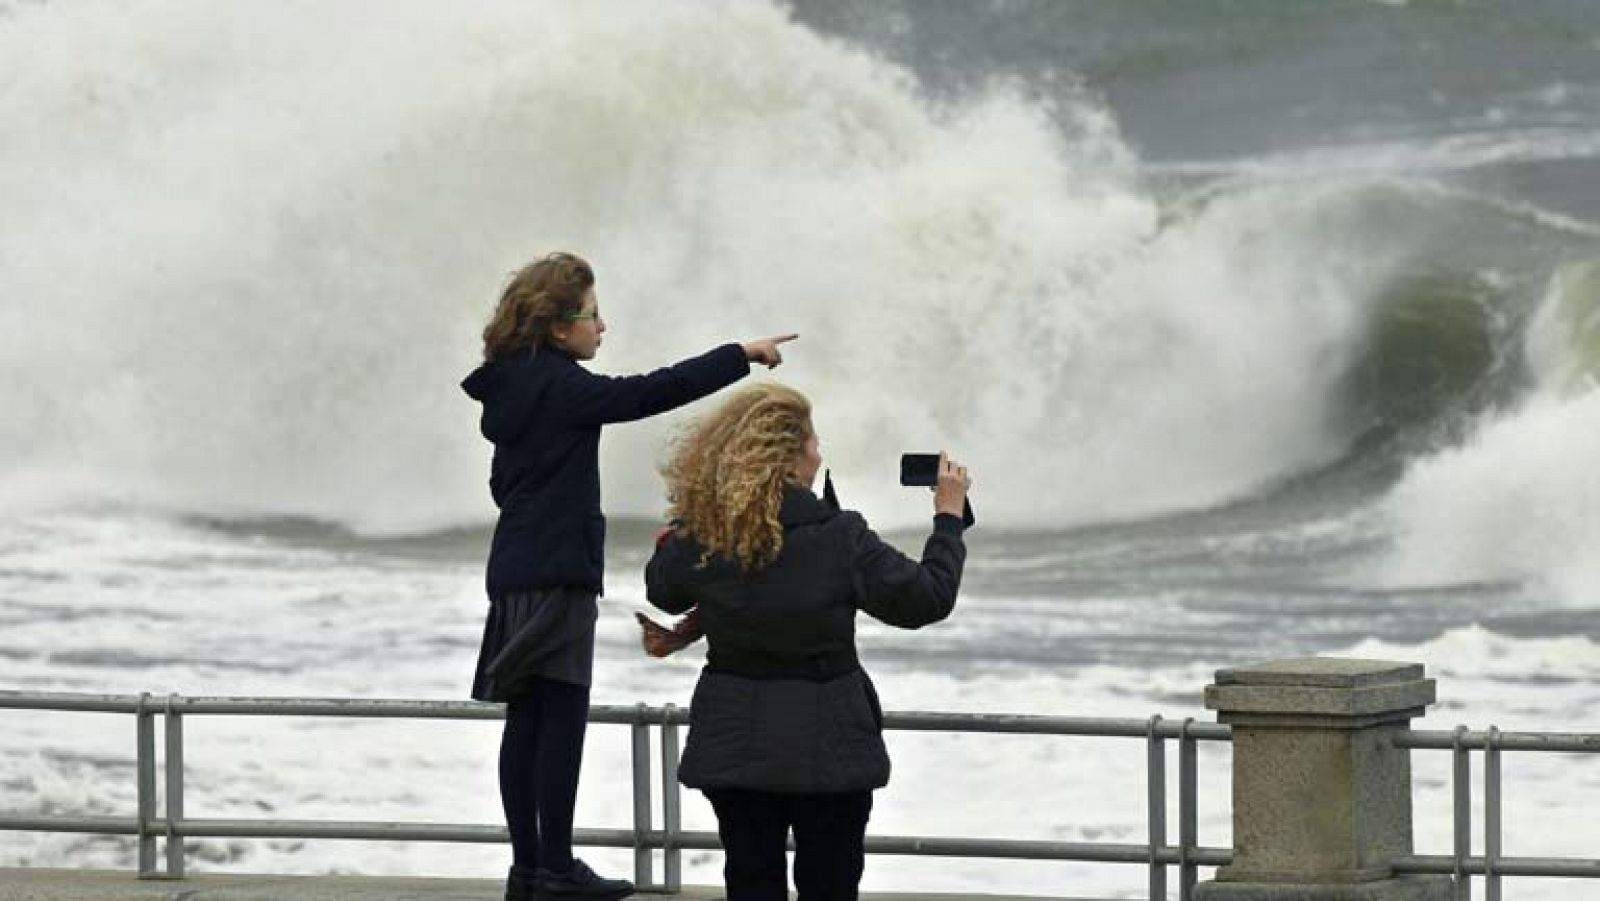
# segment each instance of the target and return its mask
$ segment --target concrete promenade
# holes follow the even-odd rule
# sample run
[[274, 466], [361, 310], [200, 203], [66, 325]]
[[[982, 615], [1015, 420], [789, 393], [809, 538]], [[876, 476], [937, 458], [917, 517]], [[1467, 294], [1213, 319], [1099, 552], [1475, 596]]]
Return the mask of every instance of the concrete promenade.
[[[131, 872], [29, 868], [0, 868], [0, 901], [280, 901], [475, 901], [502, 901], [504, 884], [493, 880], [404, 878], [341, 876], [205, 875], [179, 880], [140, 880]], [[864, 901], [964, 901], [969, 898], [985, 901], [1039, 901], [1015, 896], [934, 894], [863, 894]], [[651, 901], [712, 901], [725, 897], [721, 887], [688, 886], [678, 895], [639, 894], [634, 897]]]

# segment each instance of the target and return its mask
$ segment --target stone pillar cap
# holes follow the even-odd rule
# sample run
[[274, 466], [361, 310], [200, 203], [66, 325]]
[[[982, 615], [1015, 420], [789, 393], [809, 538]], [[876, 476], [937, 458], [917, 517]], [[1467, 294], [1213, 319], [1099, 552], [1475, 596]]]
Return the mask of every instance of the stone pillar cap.
[[1205, 705], [1226, 722], [1359, 728], [1375, 723], [1419, 715], [1422, 708], [1436, 700], [1436, 682], [1426, 678], [1421, 664], [1391, 661], [1320, 657], [1290, 659], [1217, 671], [1216, 682], [1205, 689]]
[[1423, 664], [1367, 659], [1319, 657], [1305, 657], [1273, 661], [1260, 664], [1218, 670], [1215, 675], [1217, 685], [1286, 685], [1337, 688], [1353, 688], [1378, 684], [1416, 681], [1423, 678]]

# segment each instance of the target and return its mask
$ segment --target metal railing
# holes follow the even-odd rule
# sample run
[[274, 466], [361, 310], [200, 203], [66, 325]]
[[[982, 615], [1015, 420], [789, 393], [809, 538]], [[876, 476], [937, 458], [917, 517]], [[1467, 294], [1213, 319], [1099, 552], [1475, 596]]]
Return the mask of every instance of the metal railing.
[[[1392, 866], [1397, 873], [1453, 875], [1456, 901], [1471, 901], [1472, 876], [1484, 875], [1487, 901], [1501, 901], [1502, 876], [1600, 878], [1600, 859], [1509, 857], [1501, 856], [1501, 758], [1504, 751], [1600, 754], [1600, 733], [1502, 732], [1492, 725], [1487, 731], [1475, 732], [1462, 725], [1451, 731], [1406, 730], [1396, 735], [1396, 747], [1452, 751], [1452, 807], [1454, 826], [1452, 855], [1414, 855], [1396, 859]], [[1472, 855], [1471, 788], [1471, 750], [1484, 751], [1484, 855]]]
[[[206, 837], [366, 839], [490, 843], [509, 841], [504, 827], [463, 824], [188, 818], [184, 810], [184, 719], [191, 716], [320, 716], [410, 719], [504, 719], [503, 706], [464, 701], [372, 700], [104, 695], [0, 691], [0, 708], [133, 714], [136, 724], [137, 816], [20, 816], [0, 811], [0, 830], [89, 833], [136, 836], [140, 878], [182, 878], [185, 871], [184, 839]], [[1142, 844], [1093, 843], [926, 836], [867, 836], [867, 853], [1136, 864], [1147, 866], [1150, 898], [1166, 898], [1168, 867], [1178, 867], [1179, 898], [1189, 901], [1198, 880], [1198, 867], [1229, 864], [1232, 850], [1198, 845], [1198, 741], [1230, 741], [1230, 727], [1186, 720], [1089, 718], [1012, 715], [903, 712], [885, 714], [886, 730], [1097, 737], [1140, 739], [1146, 744], [1147, 841]], [[624, 830], [577, 829], [574, 844], [635, 850], [635, 883], [643, 889], [680, 891], [683, 851], [720, 849], [716, 833], [683, 830], [677, 769], [686, 709], [650, 706], [591, 706], [589, 722], [631, 727], [633, 828]], [[1167, 841], [1167, 741], [1178, 744], [1178, 844]], [[662, 823], [657, 829], [652, 809], [651, 730], [659, 728]], [[164, 719], [164, 759], [157, 767], [155, 719]], [[164, 773], [164, 812], [157, 814], [157, 769]], [[653, 860], [655, 851], [663, 851], [663, 880], [655, 882]], [[165, 868], [158, 869], [157, 839], [165, 840]]]
[[[372, 700], [105, 695], [0, 691], [0, 709], [102, 712], [134, 715], [137, 816], [23, 816], [0, 811], [0, 830], [134, 835], [138, 843], [138, 871], [141, 878], [182, 878], [186, 869], [183, 839], [192, 837], [309, 838], [495, 843], [509, 840], [505, 828], [488, 825], [355, 821], [199, 819], [184, 816], [184, 720], [188, 716], [317, 716], [401, 719], [503, 720], [503, 706], [463, 701]], [[1146, 745], [1146, 842], [1142, 844], [1093, 843], [922, 836], [868, 836], [867, 853], [1136, 864], [1147, 866], [1150, 898], [1166, 898], [1168, 867], [1177, 866], [1179, 898], [1191, 900], [1200, 867], [1230, 864], [1231, 849], [1203, 847], [1198, 844], [1198, 741], [1231, 741], [1230, 726], [1183, 721], [1009, 715], [902, 712], [885, 715], [886, 730], [1143, 739]], [[1471, 732], [1463, 725], [1452, 731], [1400, 730], [1393, 741], [1398, 748], [1451, 750], [1454, 841], [1451, 855], [1410, 855], [1392, 861], [1395, 873], [1453, 875], [1457, 901], [1470, 901], [1473, 876], [1484, 876], [1488, 901], [1500, 901], [1503, 876], [1600, 878], [1600, 859], [1509, 857], [1501, 855], [1501, 755], [1506, 751], [1600, 754], [1600, 733]], [[682, 851], [720, 849], [716, 833], [682, 830], [677, 765], [688, 712], [673, 705], [653, 706], [591, 706], [590, 723], [626, 725], [631, 728], [632, 824], [631, 829], [578, 829], [573, 836], [578, 845], [634, 849], [636, 884], [673, 893], [681, 889]], [[1471, 751], [1484, 752], [1484, 855], [1472, 854]], [[1178, 843], [1168, 844], [1166, 741], [1178, 742]], [[658, 728], [662, 822], [657, 829], [652, 805], [651, 731]], [[164, 754], [158, 767], [155, 719], [164, 720]], [[164, 812], [157, 814], [157, 773], [164, 774]], [[654, 881], [655, 851], [663, 852], [663, 880]], [[165, 867], [158, 870], [157, 840], [165, 840]]]

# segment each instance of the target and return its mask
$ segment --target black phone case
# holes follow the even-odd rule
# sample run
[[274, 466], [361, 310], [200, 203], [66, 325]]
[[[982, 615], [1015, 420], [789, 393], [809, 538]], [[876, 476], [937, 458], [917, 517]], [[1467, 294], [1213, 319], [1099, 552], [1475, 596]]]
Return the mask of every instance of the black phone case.
[[931, 487], [937, 484], [939, 458], [937, 454], [916, 454], [908, 453], [901, 456], [900, 465], [900, 482], [901, 486]]
[[[908, 453], [901, 456], [900, 467], [900, 485], [910, 487], [932, 487], [937, 486], [939, 456], [935, 454], [916, 454]], [[962, 518], [964, 527], [969, 528], [975, 524], [975, 518], [969, 498], [965, 502]]]

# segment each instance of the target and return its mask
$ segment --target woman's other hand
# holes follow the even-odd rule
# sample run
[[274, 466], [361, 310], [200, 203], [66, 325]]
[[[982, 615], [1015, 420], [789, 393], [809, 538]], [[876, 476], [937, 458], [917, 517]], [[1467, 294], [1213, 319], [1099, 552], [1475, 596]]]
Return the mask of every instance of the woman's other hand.
[[941, 452], [934, 502], [935, 513], [952, 515], [959, 518], [963, 516], [968, 492], [972, 486], [972, 481], [965, 467], [950, 459], [945, 452]]
[[657, 623], [644, 614], [636, 611], [635, 616], [642, 630], [641, 643], [644, 651], [652, 657], [663, 658], [690, 645], [703, 636], [703, 632], [699, 628], [697, 612], [692, 611], [670, 629]]
[[741, 345], [749, 362], [765, 364], [769, 369], [777, 367], [783, 362], [779, 345], [799, 338], [798, 334], [787, 334], [764, 339], [747, 342]]
[[650, 656], [659, 658], [667, 656], [683, 646], [673, 631], [657, 623], [642, 613], [636, 613], [636, 618], [642, 630], [641, 641], [644, 651]]

